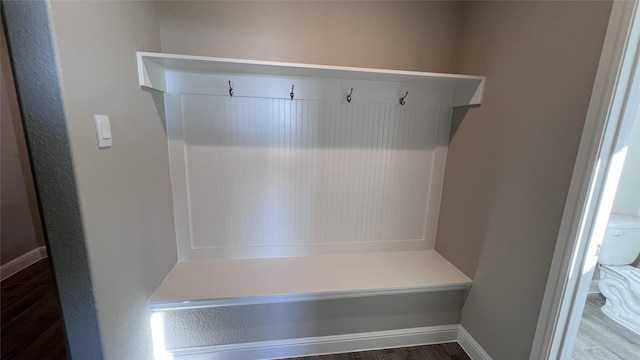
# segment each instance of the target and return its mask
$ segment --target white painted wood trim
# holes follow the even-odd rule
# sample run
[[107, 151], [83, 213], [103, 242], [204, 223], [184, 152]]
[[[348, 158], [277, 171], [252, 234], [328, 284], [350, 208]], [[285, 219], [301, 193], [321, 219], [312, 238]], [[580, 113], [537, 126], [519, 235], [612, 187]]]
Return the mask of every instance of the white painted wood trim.
[[[377, 74], [384, 79], [397, 79], [401, 77], [407, 78], [436, 79], [485, 80], [485, 76], [466, 75], [442, 73], [397, 70], [338, 66], [269, 61], [242, 59], [213, 57], [149, 52], [138, 52], [138, 59], [148, 59], [172, 69], [177, 69], [181, 68], [207, 70], [214, 68], [219, 68], [225, 70], [234, 70], [239, 69], [243, 72], [248, 72], [257, 74], [264, 73], [274, 73], [278, 74], [284, 71], [290, 73], [298, 71], [295, 75], [305, 74], [308, 70], [316, 70], [318, 75], [327, 77], [340, 76], [347, 74], [365, 74], [366, 79], [372, 74]], [[141, 86], [147, 86], [143, 83], [146, 78], [141, 77]]]
[[[469, 278], [433, 250], [428, 251], [325, 255], [308, 257], [225, 260], [212, 260], [177, 263], [148, 301], [152, 310], [163, 310], [181, 308], [259, 304], [399, 294], [425, 292], [463, 290], [473, 283]], [[280, 279], [287, 278], [286, 282]]]
[[638, 29], [631, 29], [637, 14], [637, 1], [615, 1], [613, 5], [608, 28], [596, 77], [562, 220], [530, 356], [530, 360], [551, 359], [563, 359], [570, 355], [575, 337], [570, 335], [577, 328], [593, 271], [584, 273], [585, 263], [596, 261], [596, 247], [589, 244], [611, 158], [614, 152], [620, 119], [626, 108], [632, 84], [630, 82], [637, 57]]
[[319, 337], [256, 342], [183, 349], [167, 351], [175, 360], [227, 360], [251, 360], [332, 354], [393, 348], [454, 342], [458, 342], [472, 360], [493, 360], [470, 334], [460, 324], [416, 328]]
[[[434, 106], [421, 104], [373, 106], [369, 104], [326, 103], [302, 101], [231, 98], [227, 96], [182, 95], [168, 92], [165, 96], [173, 202], [179, 261], [187, 261], [223, 258], [286, 257], [342, 253], [430, 250], [434, 247], [446, 159], [451, 113], [450, 105]], [[429, 98], [449, 101], [438, 90]], [[245, 139], [258, 138], [258, 148]], [[221, 145], [234, 142], [236, 146]], [[292, 144], [287, 139], [298, 139]], [[407, 150], [418, 144], [414, 151]]]
[[169, 85], [167, 79], [167, 72], [178, 71], [205, 73], [219, 72], [264, 75], [308, 77], [335, 79], [344, 79], [387, 82], [428, 83], [454, 87], [452, 100], [455, 106], [476, 105], [481, 104], [483, 92], [485, 77], [481, 76], [423, 72], [381, 69], [363, 68], [294, 63], [222, 58], [146, 52], [137, 52], [139, 86], [166, 92]]
[[153, 311], [165, 311], [212, 307], [237, 306], [284, 303], [308, 301], [320, 301], [325, 300], [354, 298], [422, 293], [465, 290], [469, 288], [472, 284], [447, 284], [412, 288], [372, 290], [360, 291], [356, 290], [350, 291], [298, 294], [293, 294], [262, 296], [241, 297], [218, 299], [193, 300], [177, 301], [149, 302], [148, 307]]
[[330, 354], [411, 346], [451, 342], [457, 341], [459, 334], [459, 324], [427, 327], [330, 336], [246, 343], [176, 350], [170, 351], [176, 360], [232, 359], [234, 360], [263, 359]]
[[139, 81], [140, 86], [142, 86], [164, 92], [166, 92], [166, 83], [165, 70], [162, 66], [145, 55], [147, 53], [137, 52], [137, 61]]
[[466, 330], [466, 329], [460, 324], [457, 339], [457, 341], [463, 349], [469, 356], [473, 360], [493, 360], [484, 349], [480, 345]]
[[589, 289], [589, 294], [596, 294], [601, 293], [599, 287], [599, 281], [601, 280], [592, 280]]
[[[184, 131], [183, 127], [181, 95], [168, 93], [164, 95], [165, 105], [165, 111], [167, 122], [167, 133], [169, 162], [171, 183], [173, 204], [173, 209], [178, 260], [190, 259], [191, 246], [190, 219], [187, 186], [187, 176], [185, 166], [186, 163], [184, 149]], [[177, 209], [185, 209], [188, 211], [177, 211]]]
[[34, 264], [44, 258], [48, 258], [46, 247], [42, 246], [28, 252], [9, 262], [5, 264], [0, 267], [0, 280], [3, 281], [13, 275], [23, 270], [29, 266]]

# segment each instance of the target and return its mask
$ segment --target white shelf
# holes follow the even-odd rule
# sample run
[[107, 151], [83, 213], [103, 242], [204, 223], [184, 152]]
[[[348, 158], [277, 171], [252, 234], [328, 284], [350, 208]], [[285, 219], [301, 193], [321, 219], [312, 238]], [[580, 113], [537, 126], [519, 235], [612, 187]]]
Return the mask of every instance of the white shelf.
[[330, 299], [436, 291], [464, 290], [473, 282], [434, 250], [422, 251], [345, 254], [307, 257], [209, 260], [177, 263], [148, 301], [151, 310], [162, 310], [184, 308], [257, 304]]
[[167, 73], [226, 74], [238, 74], [259, 76], [264, 75], [281, 77], [318, 78], [340, 80], [365, 81], [372, 81], [388, 83], [400, 83], [418, 85], [434, 85], [453, 90], [451, 102], [453, 106], [479, 105], [482, 100], [485, 78], [481, 76], [395, 70], [348, 67], [249, 60], [144, 52], [137, 52], [140, 86], [164, 92], [185, 92], [178, 84], [179, 91], [170, 88], [177, 82], [167, 77]]

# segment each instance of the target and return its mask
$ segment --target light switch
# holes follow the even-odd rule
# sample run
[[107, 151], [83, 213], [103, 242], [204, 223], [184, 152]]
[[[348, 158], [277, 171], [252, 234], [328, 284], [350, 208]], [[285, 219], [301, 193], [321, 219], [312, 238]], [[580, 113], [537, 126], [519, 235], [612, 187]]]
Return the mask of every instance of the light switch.
[[94, 115], [94, 119], [96, 131], [97, 140], [99, 148], [107, 148], [112, 146], [112, 136], [110, 122], [108, 115]]

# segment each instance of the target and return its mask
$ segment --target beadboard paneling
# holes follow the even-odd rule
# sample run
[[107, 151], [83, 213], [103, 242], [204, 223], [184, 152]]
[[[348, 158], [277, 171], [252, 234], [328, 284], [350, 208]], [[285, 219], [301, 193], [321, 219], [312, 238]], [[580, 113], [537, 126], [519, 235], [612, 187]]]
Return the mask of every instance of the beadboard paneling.
[[[282, 99], [184, 94], [174, 98], [173, 112], [168, 101], [170, 146], [176, 213], [179, 246], [183, 260], [216, 257], [252, 257], [315, 254], [318, 246], [329, 252], [385, 250], [432, 249], [434, 240], [444, 159], [442, 135], [448, 133], [450, 111], [441, 111], [439, 106], [414, 101], [403, 106], [391, 104]], [[437, 152], [441, 161], [434, 162]]]

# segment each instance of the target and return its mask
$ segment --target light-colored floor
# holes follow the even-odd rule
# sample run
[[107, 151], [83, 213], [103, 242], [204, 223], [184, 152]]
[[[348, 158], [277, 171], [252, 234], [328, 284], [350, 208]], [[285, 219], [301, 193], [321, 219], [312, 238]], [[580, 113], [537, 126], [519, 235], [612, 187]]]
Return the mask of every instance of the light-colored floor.
[[587, 300], [579, 328], [579, 332], [573, 352], [572, 357], [575, 360], [636, 360], [640, 359], [640, 336], [614, 321], [604, 314], [600, 308], [605, 304], [605, 298], [600, 294], [589, 294]]

